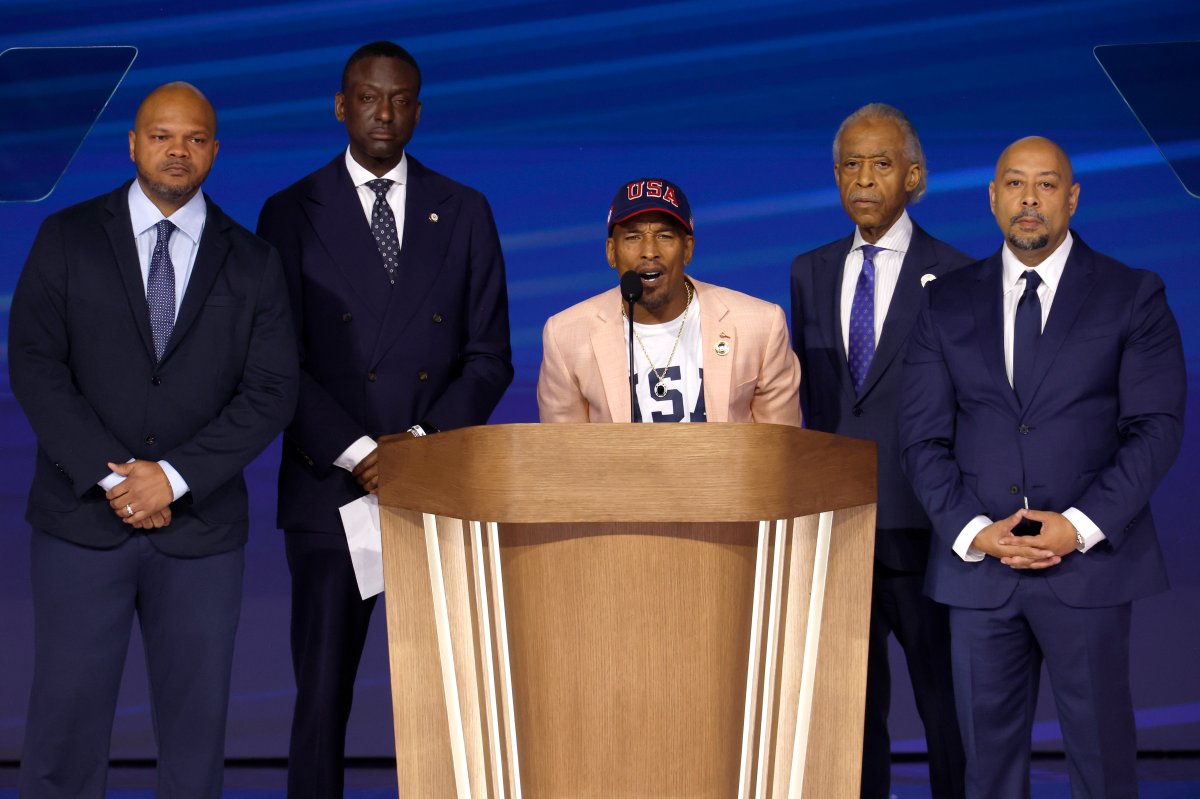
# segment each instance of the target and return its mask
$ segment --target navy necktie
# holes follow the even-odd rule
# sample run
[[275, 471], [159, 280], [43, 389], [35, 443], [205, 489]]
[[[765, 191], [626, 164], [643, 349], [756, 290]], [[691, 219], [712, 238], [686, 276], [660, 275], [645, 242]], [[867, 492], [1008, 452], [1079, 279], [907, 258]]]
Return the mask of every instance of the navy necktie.
[[873, 259], [883, 248], [867, 244], [861, 247], [863, 258], [862, 268], [854, 292], [849, 320], [848, 353], [848, 363], [855, 392], [859, 392], [864, 382], [875, 352], [875, 317], [874, 313], [875, 269]]
[[1037, 290], [1038, 286], [1042, 282], [1039, 274], [1032, 270], [1026, 270], [1024, 274], [1025, 288], [1016, 308], [1014, 327], [1012, 375], [1013, 373], [1013, 386], [1020, 401], [1024, 402], [1029, 399], [1028, 395], [1032, 390], [1033, 369], [1038, 341], [1041, 334], [1042, 312]]
[[169, 239], [177, 226], [165, 219], [157, 223], [157, 240], [152, 254], [146, 288], [146, 295], [156, 360], [161, 360], [174, 326], [176, 305], [175, 290], [175, 271], [169, 248]]
[[394, 285], [398, 261], [399, 248], [396, 219], [392, 210], [386, 200], [386, 195], [394, 181], [388, 179], [378, 178], [365, 183], [376, 195], [371, 217], [371, 228], [391, 284]]

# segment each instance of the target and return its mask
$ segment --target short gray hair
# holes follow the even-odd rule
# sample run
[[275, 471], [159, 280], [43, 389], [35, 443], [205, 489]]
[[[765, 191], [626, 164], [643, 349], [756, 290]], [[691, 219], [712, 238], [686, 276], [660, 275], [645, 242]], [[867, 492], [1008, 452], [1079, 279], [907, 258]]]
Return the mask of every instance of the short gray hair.
[[860, 121], [868, 119], [880, 119], [892, 121], [899, 127], [905, 137], [904, 155], [912, 163], [917, 164], [920, 168], [920, 178], [918, 184], [908, 194], [908, 200], [914, 204], [925, 194], [927, 172], [923, 150], [915, 129], [904, 113], [889, 104], [876, 102], [862, 106], [843, 120], [836, 133], [833, 141], [832, 152], [835, 165], [840, 163], [840, 140], [843, 133], [847, 128]]

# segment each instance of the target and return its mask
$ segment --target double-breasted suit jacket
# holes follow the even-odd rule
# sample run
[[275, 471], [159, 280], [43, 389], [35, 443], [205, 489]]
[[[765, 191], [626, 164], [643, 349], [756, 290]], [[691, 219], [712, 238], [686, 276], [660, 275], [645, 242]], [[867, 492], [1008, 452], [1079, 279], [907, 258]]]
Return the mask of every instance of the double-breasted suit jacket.
[[421, 422], [442, 430], [485, 423], [512, 378], [505, 278], [501, 251], [490, 209], [483, 195], [426, 168], [409, 154], [403, 241], [395, 287], [390, 282], [341, 153], [327, 165], [270, 198], [262, 209], [257, 232], [279, 249], [287, 275], [301, 357], [301, 388], [296, 416], [286, 430], [280, 474], [278, 526], [341, 534], [338, 507], [364, 494], [349, 473], [333, 465], [336, 458], [360, 437], [399, 433]]

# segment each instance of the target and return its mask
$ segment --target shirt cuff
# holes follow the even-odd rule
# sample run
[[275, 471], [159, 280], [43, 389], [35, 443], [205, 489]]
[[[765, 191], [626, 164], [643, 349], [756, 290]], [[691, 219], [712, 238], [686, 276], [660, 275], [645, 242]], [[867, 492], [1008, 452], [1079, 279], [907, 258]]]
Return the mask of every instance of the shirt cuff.
[[191, 489], [187, 483], [174, 467], [164, 460], [156, 461], [167, 477], [171, 486], [173, 493], [173, 502], [178, 500]]
[[125, 480], [126, 476], [111, 472], [98, 482], [98, 486], [106, 493], [111, 490]]
[[1106, 539], [1105, 535], [1084, 512], [1074, 507], [1066, 509], [1062, 514], [1075, 528], [1083, 537], [1083, 548], [1077, 551], [1085, 553], [1098, 543]]
[[377, 448], [377, 442], [368, 436], [362, 436], [348, 447], [334, 462], [333, 466], [352, 472], [364, 458]]
[[978, 533], [993, 522], [985, 515], [978, 515], [968, 522], [956, 539], [952, 547], [954, 552], [965, 562], [978, 562], [984, 559], [986, 553], [972, 546], [973, 541]]

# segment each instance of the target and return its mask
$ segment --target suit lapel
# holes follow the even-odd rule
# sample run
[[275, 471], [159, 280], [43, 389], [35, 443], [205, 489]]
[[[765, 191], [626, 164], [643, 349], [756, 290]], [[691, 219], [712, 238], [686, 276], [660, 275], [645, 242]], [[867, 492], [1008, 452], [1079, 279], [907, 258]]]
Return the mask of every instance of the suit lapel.
[[330, 260], [342, 274], [350, 289], [376, 320], [381, 321], [386, 313], [391, 289], [378, 249], [363, 211], [358, 194], [346, 169], [343, 153], [323, 169], [305, 203], [305, 211]]
[[1016, 395], [1008, 381], [1004, 355], [1003, 290], [1002, 254], [998, 251], [981, 265], [972, 296], [972, 302], [983, 363], [1013, 411], [1018, 414], [1020, 410]]
[[819, 255], [820, 261], [814, 273], [815, 294], [819, 320], [824, 338], [832, 344], [828, 351], [833, 361], [833, 369], [839, 376], [840, 387], [847, 402], [853, 404], [856, 400], [848, 364], [848, 359], [841, 329], [841, 293], [845, 260], [853, 241], [853, 235], [825, 248]]
[[139, 257], [137, 252], [127, 198], [131, 181], [109, 196], [106, 208], [111, 215], [104, 227], [112, 247], [118, 271], [138, 330], [151, 362], [156, 359]]
[[428, 170], [409, 155], [405, 210], [404, 234], [397, 273], [398, 285], [390, 293], [383, 325], [373, 356], [376, 361], [401, 339], [404, 330], [415, 318], [418, 310], [438, 279], [457, 221], [459, 199], [451, 191], [437, 186]]
[[223, 267], [230, 248], [229, 235], [230, 220], [206, 194], [207, 214], [196, 258], [177, 316], [175, 325], [163, 355], [163, 360], [168, 359], [199, 315], [218, 275]]
[[[732, 320], [725, 320], [730, 310], [714, 292], [704, 290], [710, 288], [706, 284], [693, 280], [697, 295], [701, 299], [700, 312], [705, 401], [707, 420], [711, 422], [727, 422], [729, 418], [729, 408], [733, 376], [733, 362], [739, 355], [737, 348], [739, 344], [736, 327], [732, 325]], [[730, 348], [732, 357], [716, 355], [715, 346], [723, 340]]]
[[1032, 381], [1033, 388], [1025, 405], [1029, 405], [1047, 374], [1059, 350], [1071, 331], [1095, 284], [1091, 252], [1075, 234], [1075, 238], [1056, 291], [1045, 327], [1037, 345]]
[[624, 330], [627, 323], [625, 316], [620, 313], [620, 298], [618, 290], [614, 289], [605, 295], [606, 300], [601, 306], [591, 331], [591, 344], [600, 373], [602, 384], [610, 415], [610, 421], [623, 422], [631, 419], [631, 408], [629, 392], [628, 354]]
[[935, 273], [937, 262], [930, 238], [913, 222], [913, 231], [908, 250], [904, 256], [894, 292], [888, 308], [878, 344], [860, 393], [866, 396], [896, 357], [900, 356], [919, 311], [922, 288], [920, 277], [927, 273]]

